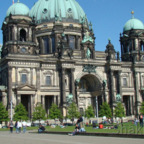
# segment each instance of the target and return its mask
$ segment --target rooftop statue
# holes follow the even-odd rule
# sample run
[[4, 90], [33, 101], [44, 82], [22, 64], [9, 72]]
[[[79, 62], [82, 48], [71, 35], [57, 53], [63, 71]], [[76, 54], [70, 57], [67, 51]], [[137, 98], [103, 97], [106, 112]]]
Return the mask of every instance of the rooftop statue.
[[90, 35], [90, 34], [87, 30], [84, 37], [84, 40], [83, 38], [82, 43], [84, 43], [88, 41], [92, 42], [93, 44], [94, 41]]

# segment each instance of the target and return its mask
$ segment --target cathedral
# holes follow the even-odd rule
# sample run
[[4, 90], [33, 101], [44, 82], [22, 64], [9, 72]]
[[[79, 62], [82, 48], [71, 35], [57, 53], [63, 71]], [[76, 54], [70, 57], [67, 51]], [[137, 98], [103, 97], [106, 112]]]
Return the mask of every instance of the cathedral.
[[95, 51], [95, 36], [93, 31], [92, 24], [88, 22], [86, 15], [82, 8], [76, 0], [38, 0], [30, 10], [29, 8], [18, 0], [18, 1], [9, 7], [2, 25], [3, 37], [3, 45], [1, 50], [0, 71], [0, 99], [8, 110], [14, 113], [14, 109], [19, 103], [23, 104], [28, 112], [28, 115], [31, 120], [36, 105], [40, 103], [46, 111], [47, 115], [49, 115], [49, 110], [52, 104], [53, 103], [58, 105], [64, 116], [66, 116], [68, 105], [72, 102], [76, 103], [81, 114], [84, 114], [86, 108], [91, 104], [97, 114], [100, 109], [100, 105], [104, 102], [108, 102], [113, 112], [117, 102], [121, 102], [124, 106], [126, 116], [137, 116], [142, 102], [144, 99], [144, 26], [143, 22], [135, 18], [132, 11], [132, 18], [127, 21], [124, 25], [123, 30], [120, 35], [121, 52], [116, 52], [110, 39], [108, 42], [105, 51]]

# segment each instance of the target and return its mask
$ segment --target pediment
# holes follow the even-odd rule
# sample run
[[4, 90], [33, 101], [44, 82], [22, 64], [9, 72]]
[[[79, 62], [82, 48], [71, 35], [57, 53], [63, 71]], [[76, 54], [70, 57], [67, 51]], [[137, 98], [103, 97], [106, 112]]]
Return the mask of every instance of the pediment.
[[27, 24], [29, 22], [23, 19], [18, 22], [22, 24]]
[[33, 86], [27, 85], [24, 85], [20, 86], [16, 89], [21, 90], [35, 90], [37, 89]]

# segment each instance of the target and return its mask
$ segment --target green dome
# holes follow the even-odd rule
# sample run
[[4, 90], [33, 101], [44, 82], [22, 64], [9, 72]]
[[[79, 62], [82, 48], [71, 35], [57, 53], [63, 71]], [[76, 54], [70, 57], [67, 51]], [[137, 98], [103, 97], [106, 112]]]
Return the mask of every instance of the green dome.
[[39, 23], [48, 22], [52, 21], [53, 22], [59, 20], [57, 21], [68, 22], [85, 23], [87, 23], [87, 19], [85, 14], [83, 10], [79, 4], [74, 0], [38, 0], [32, 8], [30, 12], [30, 16], [33, 17], [35, 17], [36, 22]]
[[144, 29], [144, 25], [143, 22], [140, 21], [140, 20], [133, 18], [129, 20], [128, 20], [124, 26], [123, 31], [123, 32], [131, 30], [131, 29], [142, 30]]
[[29, 16], [29, 9], [25, 4], [21, 3], [19, 1], [15, 3], [11, 6], [9, 8], [7, 11], [6, 17], [7, 16], [11, 15], [9, 14], [16, 15], [20, 15]]

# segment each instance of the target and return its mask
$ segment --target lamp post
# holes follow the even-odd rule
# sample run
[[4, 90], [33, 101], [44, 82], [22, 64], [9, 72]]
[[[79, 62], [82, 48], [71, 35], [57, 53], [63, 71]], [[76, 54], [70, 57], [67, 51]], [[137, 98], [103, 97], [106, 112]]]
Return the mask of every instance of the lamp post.
[[96, 98], [96, 115], [97, 121], [99, 124], [98, 115], [98, 106], [97, 95]]
[[10, 108], [11, 121], [12, 121], [13, 117], [12, 112], [12, 98], [11, 96]]

